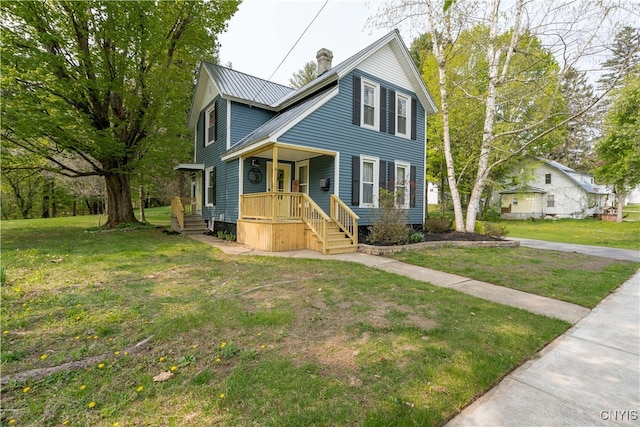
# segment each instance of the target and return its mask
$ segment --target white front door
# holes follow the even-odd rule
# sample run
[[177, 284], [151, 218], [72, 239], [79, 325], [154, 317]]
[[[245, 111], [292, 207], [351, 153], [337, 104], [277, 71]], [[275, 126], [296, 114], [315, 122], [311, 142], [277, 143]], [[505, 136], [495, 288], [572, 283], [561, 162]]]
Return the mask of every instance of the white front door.
[[[291, 192], [291, 165], [286, 163], [278, 163], [278, 167], [277, 184], [275, 191], [280, 192]], [[272, 191], [273, 171], [273, 162], [267, 162], [267, 190], [268, 192]]]

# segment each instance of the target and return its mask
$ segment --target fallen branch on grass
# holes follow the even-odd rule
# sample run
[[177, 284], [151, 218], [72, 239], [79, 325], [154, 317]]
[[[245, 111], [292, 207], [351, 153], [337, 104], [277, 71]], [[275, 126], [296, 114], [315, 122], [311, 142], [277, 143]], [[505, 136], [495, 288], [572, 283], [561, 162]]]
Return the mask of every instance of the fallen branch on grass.
[[[20, 382], [29, 379], [39, 380], [58, 372], [71, 370], [87, 368], [110, 357], [113, 353], [105, 353], [100, 355], [89, 357], [81, 360], [70, 362], [57, 366], [46, 368], [40, 368], [14, 374], [1, 377], [0, 380], [0, 385], [5, 385], [11, 381], [15, 381]], [[132, 354], [138, 352], [143, 349], [146, 344], [151, 340], [153, 336], [149, 336], [149, 337], [120, 351], [122, 353], [126, 352]]]

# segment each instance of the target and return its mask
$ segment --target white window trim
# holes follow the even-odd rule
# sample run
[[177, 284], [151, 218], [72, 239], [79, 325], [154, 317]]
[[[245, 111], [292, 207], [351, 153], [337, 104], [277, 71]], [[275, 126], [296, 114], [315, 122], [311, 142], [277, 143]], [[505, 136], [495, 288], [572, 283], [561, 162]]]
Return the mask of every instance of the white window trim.
[[214, 168], [213, 166], [206, 169], [205, 170], [205, 186], [204, 190], [205, 204], [206, 206], [213, 207], [214, 205], [213, 203], [209, 201], [209, 191], [208, 191], [210, 179], [210, 173]]
[[[396, 92], [395, 100], [396, 104], [395, 109], [395, 135], [406, 138], [406, 139], [410, 139], [412, 131], [411, 126], [412, 125], [411, 120], [412, 115], [411, 106], [412, 106], [411, 97], [403, 93]], [[398, 130], [398, 124], [399, 110], [397, 105], [400, 98], [404, 99], [406, 102], [406, 133], [400, 133]]]
[[205, 140], [206, 138], [205, 146], [208, 146], [215, 142], [217, 136], [215, 130], [215, 125], [214, 128], [214, 132], [213, 139], [209, 141], [209, 130], [210, 124], [209, 119], [211, 112], [214, 112], [214, 116], [215, 114], [215, 102], [211, 107], [206, 110], [205, 121]]
[[410, 173], [410, 163], [396, 160], [394, 163], [395, 173], [394, 172], [395, 179], [394, 188], [394, 192], [396, 196], [399, 188], [398, 184], [399, 180], [397, 176], [397, 171], [398, 167], [405, 167], [405, 177], [404, 194], [405, 196], [402, 205], [399, 205], [396, 200], [396, 206], [402, 209], [410, 209], [410, 194], [411, 190]]
[[[361, 83], [360, 117], [361, 128], [362, 127], [374, 130], [379, 131], [380, 123], [380, 85], [376, 83], [363, 79], [362, 78]], [[374, 124], [373, 126], [366, 124], [364, 119], [365, 115], [365, 86], [370, 86], [374, 88]]]
[[[380, 161], [378, 157], [360, 155], [360, 173], [359, 180], [360, 178], [359, 199], [359, 208], [378, 208], [379, 180], [379, 173]], [[369, 163], [373, 163], [373, 194], [372, 192], [373, 203], [364, 203], [363, 201], [364, 193], [363, 188], [364, 183], [363, 176], [364, 168], [363, 166], [365, 162]]]

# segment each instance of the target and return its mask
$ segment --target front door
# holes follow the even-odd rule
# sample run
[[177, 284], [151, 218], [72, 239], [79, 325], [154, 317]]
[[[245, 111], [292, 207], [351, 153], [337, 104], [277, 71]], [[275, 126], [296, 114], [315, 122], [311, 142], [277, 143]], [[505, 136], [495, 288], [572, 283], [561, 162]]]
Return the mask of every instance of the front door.
[[[284, 163], [278, 163], [277, 187], [275, 187], [275, 191], [280, 192], [291, 192], [291, 165]], [[268, 192], [272, 191], [273, 171], [273, 162], [267, 162], [267, 190]]]

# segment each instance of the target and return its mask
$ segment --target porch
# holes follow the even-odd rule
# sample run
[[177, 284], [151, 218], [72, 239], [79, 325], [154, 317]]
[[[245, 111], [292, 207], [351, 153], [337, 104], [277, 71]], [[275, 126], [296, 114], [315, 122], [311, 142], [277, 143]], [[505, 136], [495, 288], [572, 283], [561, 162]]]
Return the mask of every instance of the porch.
[[310, 249], [326, 254], [356, 252], [358, 245], [358, 216], [335, 195], [331, 195], [329, 216], [305, 193], [297, 192], [268, 192], [240, 195], [240, 217], [237, 223], [237, 241], [258, 249], [274, 252], [302, 249]]

